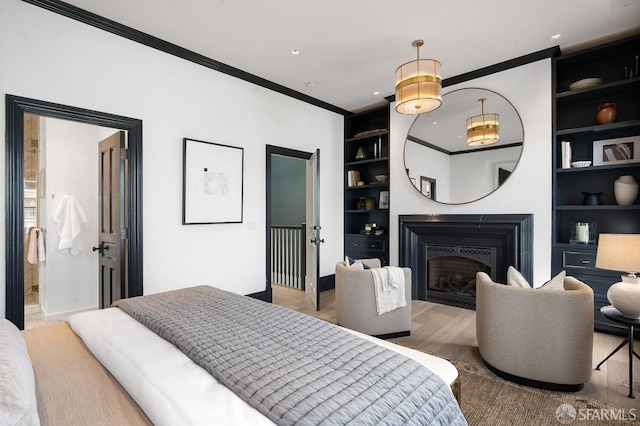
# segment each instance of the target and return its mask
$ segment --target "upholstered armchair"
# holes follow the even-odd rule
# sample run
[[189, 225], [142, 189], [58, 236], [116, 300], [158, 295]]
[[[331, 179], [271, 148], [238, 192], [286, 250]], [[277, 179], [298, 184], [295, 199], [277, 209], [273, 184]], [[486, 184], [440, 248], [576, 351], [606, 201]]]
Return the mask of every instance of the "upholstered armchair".
[[[335, 284], [335, 303], [337, 324], [344, 327], [377, 337], [388, 338], [410, 335], [411, 325], [411, 269], [402, 267], [404, 274], [406, 306], [378, 315], [376, 305], [373, 275], [369, 269], [355, 269], [350, 267], [344, 262], [340, 262], [336, 265]], [[372, 268], [380, 268], [381, 264], [379, 259], [362, 259], [363, 263]]]
[[508, 380], [535, 387], [566, 391], [579, 391], [591, 377], [592, 368], [594, 305], [593, 289], [573, 277], [564, 277], [564, 290], [518, 287], [494, 283], [486, 273], [478, 272], [476, 276], [476, 328], [479, 351], [486, 364], [495, 373]]

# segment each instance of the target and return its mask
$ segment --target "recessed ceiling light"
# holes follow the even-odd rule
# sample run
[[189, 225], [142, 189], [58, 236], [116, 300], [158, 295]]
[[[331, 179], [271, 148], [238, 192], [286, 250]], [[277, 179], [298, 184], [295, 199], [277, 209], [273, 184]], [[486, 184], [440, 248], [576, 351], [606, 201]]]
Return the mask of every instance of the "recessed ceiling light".
[[319, 84], [318, 82], [310, 81], [312, 82], [308, 82], [304, 85], [306, 85], [306, 87], [311, 88], [318, 86]]
[[556, 40], [560, 38], [561, 36], [561, 34], [559, 33], [557, 34], [556, 34], [552, 36], [551, 37], [552, 40]]
[[297, 49], [292, 49], [291, 51], [292, 55], [299, 55], [300, 51]]
[[437, 121], [435, 121], [431, 124], [436, 125], [437, 125]]
[[378, 91], [374, 91], [373, 94], [374, 95], [376, 96], [380, 94], [380, 92]]

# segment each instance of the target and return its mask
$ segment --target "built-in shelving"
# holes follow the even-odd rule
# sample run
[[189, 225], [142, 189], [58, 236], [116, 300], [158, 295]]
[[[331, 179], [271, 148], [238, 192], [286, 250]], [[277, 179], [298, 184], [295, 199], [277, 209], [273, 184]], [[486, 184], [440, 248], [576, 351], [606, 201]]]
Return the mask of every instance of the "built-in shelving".
[[[552, 172], [553, 186], [553, 251], [552, 270], [553, 275], [563, 270], [590, 285], [594, 290], [595, 304], [594, 309], [595, 329], [601, 331], [623, 333], [624, 329], [603, 318], [599, 311], [601, 306], [609, 304], [606, 295], [609, 286], [620, 279], [620, 272], [603, 270], [595, 267], [597, 240], [592, 244], [570, 244], [571, 228], [577, 222], [590, 222], [596, 224], [598, 233], [640, 233], [640, 196], [632, 206], [617, 205], [614, 194], [614, 180], [623, 175], [631, 175], [640, 183], [640, 162], [608, 165], [593, 165], [582, 168], [562, 168], [562, 141], [571, 143], [572, 161], [585, 160], [594, 161], [594, 142], [622, 138], [637, 139], [640, 135], [640, 77], [626, 78], [624, 68], [631, 69], [635, 66], [635, 58], [640, 52], [640, 37], [636, 36], [582, 51], [554, 58], [554, 103], [553, 168]], [[615, 103], [617, 107], [617, 120], [610, 124], [598, 124], [596, 118], [598, 107], [605, 103]], [[569, 84], [587, 78], [601, 78], [602, 84], [579, 90], [569, 90]], [[601, 205], [583, 205], [584, 192], [600, 192]]]
[[[353, 258], [379, 258], [384, 266], [389, 262], [388, 236], [389, 226], [389, 208], [380, 208], [381, 193], [389, 194], [389, 106], [383, 107], [345, 117], [344, 166], [344, 212], [345, 254]], [[349, 185], [348, 171], [358, 171], [361, 181], [361, 185]], [[360, 200], [368, 198], [374, 204], [368, 209], [358, 205]], [[379, 233], [371, 232], [365, 233], [368, 225], [374, 224]], [[381, 183], [375, 180], [378, 175], [387, 175], [387, 182]]]

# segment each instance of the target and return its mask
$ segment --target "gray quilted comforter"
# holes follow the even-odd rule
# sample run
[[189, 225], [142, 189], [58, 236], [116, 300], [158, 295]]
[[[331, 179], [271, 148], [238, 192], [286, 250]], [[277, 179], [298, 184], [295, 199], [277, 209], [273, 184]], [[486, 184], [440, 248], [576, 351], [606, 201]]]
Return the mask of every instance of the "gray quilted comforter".
[[281, 307], [207, 286], [201, 286], [117, 301], [113, 304], [173, 344], [249, 404], [276, 423], [283, 425], [338, 425], [342, 424], [373, 425], [462, 425], [466, 422], [451, 392], [441, 378], [417, 362], [345, 331], [322, 320]]

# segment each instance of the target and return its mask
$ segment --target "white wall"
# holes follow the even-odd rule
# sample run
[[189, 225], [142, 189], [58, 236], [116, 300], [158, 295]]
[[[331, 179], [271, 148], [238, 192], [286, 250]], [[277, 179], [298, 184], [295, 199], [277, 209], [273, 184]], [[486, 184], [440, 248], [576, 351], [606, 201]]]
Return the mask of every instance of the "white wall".
[[[496, 150], [482, 151], [468, 154], [451, 156], [451, 168], [449, 178], [451, 188], [455, 188], [450, 194], [449, 202], [454, 203], [464, 203], [481, 198], [496, 188], [498, 183], [497, 169], [498, 165], [503, 165], [513, 162], [513, 158], [516, 158], [521, 148], [515, 147]], [[504, 167], [511, 170], [511, 167]]]
[[[46, 228], [46, 259], [41, 270], [44, 276], [41, 294], [42, 311], [46, 316], [83, 309], [98, 308], [98, 256], [90, 249], [97, 244], [98, 222], [98, 147], [100, 127], [67, 121], [48, 118], [42, 120], [45, 130], [45, 138], [43, 142], [45, 149], [46, 182], [44, 203], [46, 215], [41, 218]], [[86, 214], [88, 222], [77, 238], [78, 246], [84, 249], [76, 256], [65, 255], [58, 251], [59, 236], [52, 220], [62, 198], [66, 194], [73, 196]]]
[[[420, 179], [422, 175], [436, 180], [436, 198], [447, 202], [450, 198], [450, 189], [451, 157], [444, 153], [424, 146], [414, 142], [409, 141], [406, 145], [406, 151], [403, 156], [405, 168], [409, 170], [409, 176], [413, 181], [417, 189], [420, 189]], [[404, 176], [399, 178], [404, 182]]]
[[392, 104], [391, 123], [391, 215], [390, 234], [391, 264], [398, 263], [398, 214], [534, 214], [534, 282], [536, 286], [544, 282], [550, 277], [551, 261], [551, 140], [552, 134], [551, 111], [551, 59], [546, 59], [443, 89], [443, 93], [465, 87], [478, 87], [495, 91], [510, 100], [522, 118], [524, 129], [524, 141], [523, 150], [518, 166], [503, 186], [488, 196], [470, 204], [448, 205], [428, 200], [413, 188], [404, 171], [404, 140], [415, 117], [397, 114]]
[[[166, 54], [25, 3], [13, 0], [0, 0], [0, 95], [11, 94], [136, 118], [143, 120], [143, 174], [144, 292], [151, 293], [200, 284], [212, 284], [237, 293], [246, 294], [265, 290], [265, 145], [270, 144], [309, 152], [321, 148], [321, 220], [325, 242], [321, 247], [321, 275], [331, 274], [341, 257], [343, 244], [343, 191], [342, 174], [334, 171], [342, 169], [343, 117], [339, 115]], [[244, 224], [181, 225], [182, 141], [184, 137], [226, 144], [245, 148], [244, 181]], [[5, 242], [0, 245], [0, 315], [5, 313]], [[5, 101], [0, 103], [0, 135], [5, 133]], [[5, 150], [0, 148], [0, 167], [5, 168]], [[4, 220], [0, 225], [0, 234], [4, 240]], [[0, 185], [4, 188], [4, 170]]]

